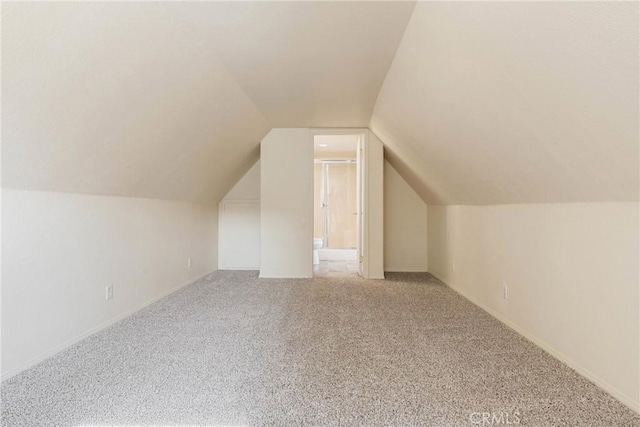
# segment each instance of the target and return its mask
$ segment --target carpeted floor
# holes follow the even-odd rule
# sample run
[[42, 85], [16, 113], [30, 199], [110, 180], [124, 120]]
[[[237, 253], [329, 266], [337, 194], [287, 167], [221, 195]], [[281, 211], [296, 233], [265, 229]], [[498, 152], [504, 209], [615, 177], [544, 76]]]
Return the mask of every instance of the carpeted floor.
[[482, 420], [531, 426], [640, 426], [639, 416], [427, 274], [389, 274], [387, 281], [367, 281], [356, 278], [318, 278], [306, 280], [257, 279], [257, 273], [219, 271], [143, 310], [2, 384], [2, 426], [90, 426], [343, 425], [413, 425], [446, 426], [491, 425]]

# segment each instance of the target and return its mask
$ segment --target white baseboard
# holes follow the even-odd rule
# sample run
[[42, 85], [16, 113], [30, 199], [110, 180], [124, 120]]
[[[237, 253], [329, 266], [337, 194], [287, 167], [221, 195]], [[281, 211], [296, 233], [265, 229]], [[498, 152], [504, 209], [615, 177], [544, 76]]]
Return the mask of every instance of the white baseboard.
[[636, 402], [630, 397], [589, 370], [583, 367], [559, 351], [555, 349], [548, 344], [509, 320], [493, 310], [487, 307], [465, 292], [460, 289], [448, 284], [434, 274], [430, 273], [444, 283], [453, 290], [501, 322], [509, 327], [528, 340], [568, 366], [606, 392], [626, 406], [637, 413], [640, 413], [640, 402]]
[[131, 315], [145, 307], [183, 288], [212, 273], [217, 270], [213, 270], [190, 279], [182, 283], [177, 286], [166, 291], [159, 295], [154, 297], [139, 305], [111, 319], [104, 322], [73, 338], [68, 340], [57, 346], [35, 357], [15, 368], [7, 372], [2, 374], [1, 381], [8, 379], [33, 366], [51, 357], [93, 334], [94, 334]]

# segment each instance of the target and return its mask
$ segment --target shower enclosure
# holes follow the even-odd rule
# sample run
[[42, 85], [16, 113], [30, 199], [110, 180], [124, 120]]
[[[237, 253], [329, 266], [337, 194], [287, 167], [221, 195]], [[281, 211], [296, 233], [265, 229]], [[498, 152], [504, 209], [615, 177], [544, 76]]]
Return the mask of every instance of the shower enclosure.
[[319, 237], [323, 239], [325, 248], [355, 249], [357, 245], [357, 166], [355, 160], [315, 160], [314, 165], [314, 237]]

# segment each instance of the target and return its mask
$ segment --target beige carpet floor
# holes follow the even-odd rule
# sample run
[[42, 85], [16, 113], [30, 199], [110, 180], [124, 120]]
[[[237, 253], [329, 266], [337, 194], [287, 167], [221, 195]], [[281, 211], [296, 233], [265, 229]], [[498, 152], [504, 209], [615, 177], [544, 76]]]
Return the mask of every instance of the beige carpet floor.
[[304, 280], [258, 279], [256, 272], [216, 272], [13, 378], [2, 383], [2, 426], [175, 426], [261, 425], [366, 426], [460, 426], [514, 424], [532, 426], [639, 426], [640, 417], [601, 390], [427, 274], [389, 274], [387, 281], [369, 281], [356, 278], [319, 278]]

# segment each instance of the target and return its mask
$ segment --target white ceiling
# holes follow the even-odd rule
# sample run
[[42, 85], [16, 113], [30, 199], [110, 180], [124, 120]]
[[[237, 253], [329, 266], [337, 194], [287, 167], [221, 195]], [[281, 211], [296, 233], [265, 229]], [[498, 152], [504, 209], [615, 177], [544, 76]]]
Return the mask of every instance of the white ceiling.
[[2, 7], [2, 187], [172, 199], [215, 204], [258, 157], [259, 140], [273, 127], [370, 127], [384, 142], [388, 159], [427, 203], [478, 204], [638, 200], [639, 179], [638, 116], [638, 2], [426, 2], [415, 5], [411, 2], [3, 2]]

